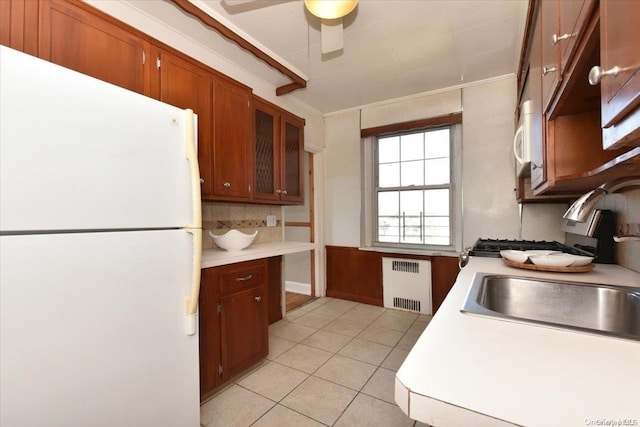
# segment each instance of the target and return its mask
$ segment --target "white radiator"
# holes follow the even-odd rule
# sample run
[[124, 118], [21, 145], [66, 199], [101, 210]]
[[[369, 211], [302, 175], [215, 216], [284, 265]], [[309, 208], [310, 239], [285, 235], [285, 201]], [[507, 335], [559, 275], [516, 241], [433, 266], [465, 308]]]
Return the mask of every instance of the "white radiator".
[[424, 260], [390, 258], [382, 257], [383, 281], [383, 293], [384, 307], [393, 308], [426, 314], [432, 314], [431, 285], [431, 268], [430, 261]]

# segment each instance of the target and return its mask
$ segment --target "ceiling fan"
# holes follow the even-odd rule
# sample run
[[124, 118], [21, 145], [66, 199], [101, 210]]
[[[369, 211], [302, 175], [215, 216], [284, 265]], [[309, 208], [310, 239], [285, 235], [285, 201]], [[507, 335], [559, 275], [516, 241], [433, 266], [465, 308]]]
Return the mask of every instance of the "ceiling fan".
[[[359, 0], [303, 0], [306, 8], [310, 13], [320, 19], [321, 27], [321, 52], [324, 54], [329, 53], [343, 49], [344, 45], [343, 32], [343, 18], [352, 12], [356, 7]], [[270, 2], [258, 2], [255, 0], [249, 0], [245, 4], [253, 4], [257, 7], [266, 7], [280, 3], [294, 0], [285, 0]], [[223, 0], [223, 3], [229, 3], [229, 0]]]

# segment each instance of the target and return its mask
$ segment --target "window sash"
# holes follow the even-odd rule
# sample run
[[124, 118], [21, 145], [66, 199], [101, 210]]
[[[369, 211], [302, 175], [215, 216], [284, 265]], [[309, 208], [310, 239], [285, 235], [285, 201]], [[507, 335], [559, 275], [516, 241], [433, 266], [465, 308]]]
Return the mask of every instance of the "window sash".
[[[373, 207], [372, 242], [373, 246], [378, 246], [406, 248], [415, 248], [454, 249], [454, 198], [455, 194], [454, 181], [456, 162], [454, 158], [454, 131], [453, 126], [439, 126], [419, 130], [375, 137], [373, 151]], [[419, 133], [426, 133], [444, 129], [449, 129], [449, 183], [384, 187], [379, 187], [379, 168], [381, 164], [379, 161], [380, 139]], [[448, 190], [448, 209], [446, 215], [425, 214], [425, 193], [432, 190]], [[404, 224], [400, 204], [401, 193], [410, 191], [422, 191], [422, 211], [417, 216], [414, 212], [410, 216], [404, 215]], [[380, 193], [398, 192], [398, 214], [394, 216], [387, 215], [379, 213], [379, 203]], [[427, 228], [432, 229], [432, 225], [426, 226], [426, 218], [446, 218], [447, 226], [441, 228], [447, 231], [441, 242], [437, 242], [438, 236], [428, 233]], [[397, 221], [397, 234], [381, 234], [381, 218], [392, 218]], [[415, 218], [419, 217], [419, 236], [415, 232]], [[432, 160], [425, 152], [421, 161]], [[399, 160], [398, 165], [401, 170], [403, 164]], [[407, 218], [411, 220], [407, 225]]]

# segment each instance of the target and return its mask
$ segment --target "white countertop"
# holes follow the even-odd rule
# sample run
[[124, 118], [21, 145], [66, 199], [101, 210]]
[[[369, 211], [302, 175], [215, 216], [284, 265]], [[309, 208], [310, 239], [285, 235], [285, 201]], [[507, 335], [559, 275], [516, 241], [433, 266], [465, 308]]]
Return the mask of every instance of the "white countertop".
[[576, 426], [616, 424], [596, 424], [600, 420], [632, 420], [630, 425], [640, 425], [640, 342], [540, 326], [535, 326], [460, 313], [475, 272], [482, 272], [617, 285], [640, 286], [640, 274], [618, 266], [599, 264], [589, 273], [549, 273], [518, 269], [506, 266], [499, 259], [472, 257], [468, 265], [462, 269], [453, 288], [397, 373], [395, 390], [396, 402], [411, 418], [437, 427], [475, 425]]
[[281, 255], [312, 250], [316, 248], [316, 244], [312, 243], [284, 241], [279, 242], [259, 243], [255, 243], [240, 251], [233, 252], [229, 252], [218, 248], [203, 250], [202, 255], [202, 268], [206, 268], [230, 264]]

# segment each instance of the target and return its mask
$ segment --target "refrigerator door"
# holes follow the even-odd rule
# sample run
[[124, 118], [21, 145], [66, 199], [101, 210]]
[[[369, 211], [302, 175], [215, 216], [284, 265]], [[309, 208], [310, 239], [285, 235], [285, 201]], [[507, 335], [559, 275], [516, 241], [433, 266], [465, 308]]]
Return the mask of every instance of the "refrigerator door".
[[[199, 195], [199, 177], [193, 178], [192, 171], [197, 172], [187, 159], [188, 151], [186, 122], [194, 119], [183, 110], [5, 47], [0, 46], [0, 207], [0, 230], [3, 234], [27, 231], [131, 229], [166, 228], [189, 226], [199, 228], [194, 222], [193, 194]], [[198, 186], [197, 191], [192, 191], [193, 182]]]
[[185, 297], [190, 293], [192, 234], [182, 230], [143, 231], [0, 236], [0, 408], [0, 426], [177, 426], [199, 426], [199, 404], [198, 335], [185, 335]]

